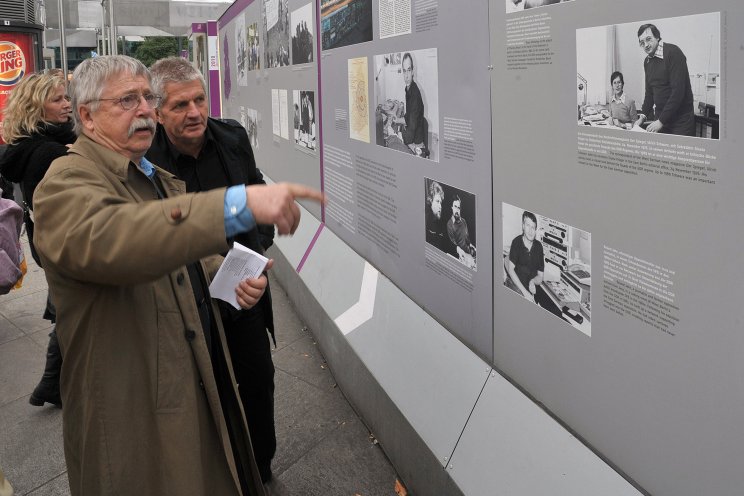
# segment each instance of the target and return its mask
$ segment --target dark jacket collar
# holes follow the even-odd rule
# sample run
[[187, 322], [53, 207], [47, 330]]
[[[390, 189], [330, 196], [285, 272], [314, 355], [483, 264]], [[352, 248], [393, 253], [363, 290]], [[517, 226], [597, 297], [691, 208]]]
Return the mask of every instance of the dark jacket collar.
[[[242, 163], [244, 159], [239, 155], [241, 148], [239, 138], [239, 133], [235, 133], [235, 127], [240, 125], [234, 121], [223, 122], [212, 118], [208, 118], [206, 131], [207, 139], [216, 145], [217, 150], [227, 167], [228, 175], [232, 184], [244, 183], [247, 179], [240, 177], [233, 177], [236, 171], [230, 166]], [[158, 124], [152, 145], [146, 154], [147, 158], [154, 164], [177, 176], [178, 172], [176, 165], [177, 160], [180, 155], [170, 142], [163, 126]]]

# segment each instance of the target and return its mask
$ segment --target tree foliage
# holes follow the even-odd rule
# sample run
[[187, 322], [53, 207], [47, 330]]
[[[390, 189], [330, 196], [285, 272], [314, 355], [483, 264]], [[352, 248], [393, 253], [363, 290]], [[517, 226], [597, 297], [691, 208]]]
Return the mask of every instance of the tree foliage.
[[[179, 55], [179, 37], [153, 36], [155, 37], [145, 37], [145, 41], [138, 44], [132, 56], [141, 61], [144, 65], [148, 67], [161, 58]], [[181, 47], [187, 47], [187, 43], [183, 37], [181, 37]]]

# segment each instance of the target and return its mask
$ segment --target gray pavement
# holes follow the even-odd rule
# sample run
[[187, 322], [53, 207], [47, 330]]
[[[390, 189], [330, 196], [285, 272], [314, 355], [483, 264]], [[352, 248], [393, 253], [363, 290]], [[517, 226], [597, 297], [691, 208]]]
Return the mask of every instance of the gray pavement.
[[[278, 282], [272, 279], [272, 296], [274, 305], [277, 342], [273, 355], [276, 371], [275, 410], [278, 446], [273, 466], [274, 474], [292, 496], [394, 496], [395, 471], [362, 422], [345, 399], [320, 353], [311, 332], [304, 327]], [[47, 287], [43, 272], [33, 261], [25, 243], [29, 269], [22, 288], [0, 297], [0, 466], [18, 495], [63, 496], [70, 495], [62, 445], [62, 410], [52, 406], [34, 407], [27, 402], [43, 371], [50, 324], [41, 318], [45, 303]]]

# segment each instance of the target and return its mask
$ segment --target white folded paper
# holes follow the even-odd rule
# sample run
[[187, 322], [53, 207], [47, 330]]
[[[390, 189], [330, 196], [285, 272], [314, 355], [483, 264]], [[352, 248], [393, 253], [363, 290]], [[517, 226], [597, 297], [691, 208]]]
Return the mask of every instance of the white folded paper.
[[236, 242], [228, 253], [209, 287], [210, 295], [214, 298], [220, 299], [230, 304], [238, 310], [241, 308], [237, 301], [235, 290], [239, 283], [247, 278], [259, 278], [268, 262], [267, 258], [252, 250]]

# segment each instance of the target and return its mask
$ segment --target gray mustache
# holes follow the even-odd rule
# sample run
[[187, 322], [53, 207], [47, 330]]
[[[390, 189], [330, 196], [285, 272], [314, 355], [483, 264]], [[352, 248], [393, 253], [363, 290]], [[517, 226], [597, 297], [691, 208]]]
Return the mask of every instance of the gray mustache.
[[154, 134], [156, 128], [156, 124], [153, 118], [136, 118], [131, 122], [128, 132], [128, 137], [131, 138], [135, 131], [142, 128], [147, 128]]

